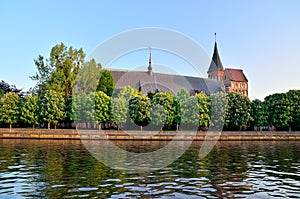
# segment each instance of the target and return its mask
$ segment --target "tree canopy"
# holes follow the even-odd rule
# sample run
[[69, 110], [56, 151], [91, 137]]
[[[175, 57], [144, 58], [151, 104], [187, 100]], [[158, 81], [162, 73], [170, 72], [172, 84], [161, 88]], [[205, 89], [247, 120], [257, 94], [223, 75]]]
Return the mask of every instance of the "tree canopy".
[[98, 84], [97, 91], [101, 91], [105, 93], [106, 94], [111, 97], [115, 86], [114, 81], [114, 80], [111, 73], [107, 70], [102, 70], [100, 76], [99, 82]]
[[19, 95], [13, 92], [7, 92], [0, 100], [0, 122], [11, 125], [10, 126], [11, 129], [13, 124], [17, 123], [19, 115]]

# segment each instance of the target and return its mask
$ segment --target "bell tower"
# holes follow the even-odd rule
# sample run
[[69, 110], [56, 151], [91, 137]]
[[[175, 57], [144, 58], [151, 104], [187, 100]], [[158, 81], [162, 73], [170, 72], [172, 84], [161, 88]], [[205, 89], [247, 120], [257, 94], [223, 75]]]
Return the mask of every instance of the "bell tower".
[[[209, 79], [213, 79], [219, 82], [219, 83], [223, 83], [224, 77], [224, 68], [221, 61], [218, 51], [217, 43], [215, 40], [214, 50], [212, 58], [209, 69], [208, 68], [207, 74], [208, 72], [208, 77]], [[215, 34], [216, 36], [216, 33]]]

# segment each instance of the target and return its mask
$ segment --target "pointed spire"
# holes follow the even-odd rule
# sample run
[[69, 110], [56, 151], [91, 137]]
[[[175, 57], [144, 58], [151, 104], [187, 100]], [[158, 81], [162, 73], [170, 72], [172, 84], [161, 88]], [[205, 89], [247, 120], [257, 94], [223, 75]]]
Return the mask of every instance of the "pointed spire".
[[151, 51], [151, 47], [149, 47], [150, 53], [149, 59], [148, 72], [151, 77], [152, 75], [152, 58]]
[[[215, 40], [214, 51], [211, 62], [210, 66], [208, 70], [208, 72], [218, 70], [224, 70], [224, 68], [221, 61], [218, 51], [217, 44], [217, 43]], [[216, 36], [216, 33], [215, 34]]]

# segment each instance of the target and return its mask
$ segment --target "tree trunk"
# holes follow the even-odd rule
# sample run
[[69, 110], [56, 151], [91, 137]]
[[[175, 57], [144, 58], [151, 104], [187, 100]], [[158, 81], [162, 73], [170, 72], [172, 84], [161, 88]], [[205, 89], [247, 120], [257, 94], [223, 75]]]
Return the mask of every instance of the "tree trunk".
[[10, 129], [12, 129], [12, 124], [10, 124]]
[[289, 126], [289, 132], [291, 132], [291, 126]]
[[102, 123], [99, 123], [98, 128], [100, 132], [102, 124]]
[[35, 128], [35, 124], [32, 124], [32, 128], [34, 129]]
[[48, 122], [48, 129], [50, 129], [50, 122]]
[[56, 129], [56, 124], [54, 124], [54, 128]]
[[140, 126], [140, 130], [142, 133], [143, 130], [143, 126]]

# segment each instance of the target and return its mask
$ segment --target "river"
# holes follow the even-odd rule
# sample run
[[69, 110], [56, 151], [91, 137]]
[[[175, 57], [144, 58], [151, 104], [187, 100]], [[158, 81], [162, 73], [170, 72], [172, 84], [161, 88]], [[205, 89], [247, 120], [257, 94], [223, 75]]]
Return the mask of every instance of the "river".
[[[139, 173], [128, 173], [110, 168], [93, 157], [80, 140], [44, 140], [0, 139], [0, 198], [135, 198], [232, 198], [300, 198], [300, 141], [255, 141], [251, 142], [241, 141], [227, 141], [217, 142], [212, 151], [204, 159], [198, 156], [201, 142], [194, 142], [181, 157], [166, 167], [155, 171]], [[156, 150], [154, 146], [159, 146], [164, 142], [154, 141], [149, 142], [143, 141], [117, 141], [116, 145], [124, 145], [129, 149], [134, 150], [143, 146], [146, 150]]]

